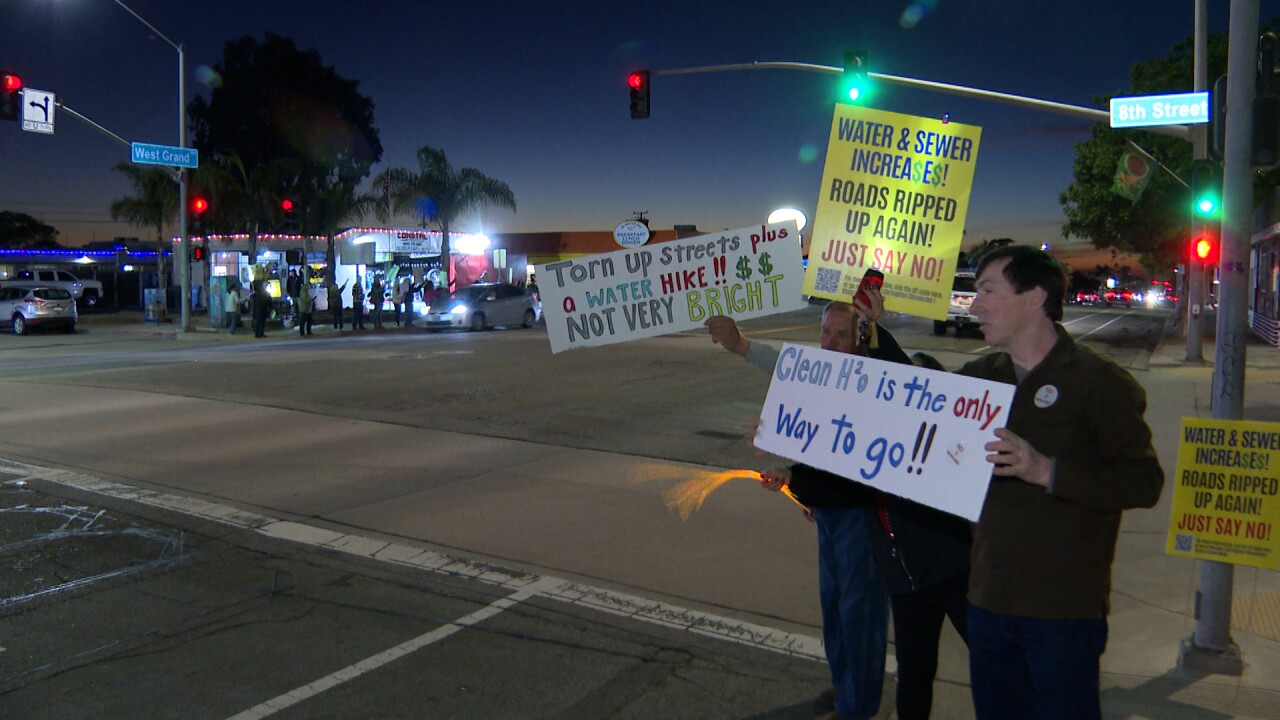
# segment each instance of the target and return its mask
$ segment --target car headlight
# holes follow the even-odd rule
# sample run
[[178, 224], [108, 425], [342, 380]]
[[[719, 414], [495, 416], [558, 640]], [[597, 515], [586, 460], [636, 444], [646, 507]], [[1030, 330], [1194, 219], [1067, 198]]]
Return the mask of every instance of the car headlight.
[[468, 311], [468, 307], [464, 304], [460, 304], [454, 307], [449, 311], [453, 314], [464, 314]]

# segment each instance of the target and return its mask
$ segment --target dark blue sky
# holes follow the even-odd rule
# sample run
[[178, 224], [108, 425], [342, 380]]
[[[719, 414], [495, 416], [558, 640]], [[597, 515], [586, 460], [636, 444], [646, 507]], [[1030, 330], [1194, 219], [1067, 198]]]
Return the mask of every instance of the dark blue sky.
[[[460, 231], [606, 230], [644, 209], [657, 229], [685, 223], [710, 231], [759, 223], [772, 208], [793, 204], [813, 216], [831, 119], [834, 75], [774, 70], [653, 77], [651, 119], [630, 120], [625, 79], [628, 71], [763, 61], [794, 61], [839, 66], [844, 50], [868, 48], [872, 71], [1092, 106], [1095, 97], [1124, 92], [1132, 64], [1161, 56], [1193, 32], [1193, 0], [1082, 0], [1059, 2], [937, 0], [914, 27], [903, 27], [904, 0], [783, 2], [683, 0], [615, 2], [509, 0], [415, 1], [124, 0], [141, 16], [186, 49], [188, 96], [207, 90], [195, 80], [199, 66], [218, 63], [226, 40], [273, 31], [313, 50], [376, 103], [375, 120], [386, 153], [374, 173], [388, 166], [416, 167], [415, 150], [426, 143], [441, 148], [456, 166], [473, 166], [511, 185], [519, 211], [492, 210], [464, 220]], [[130, 141], [177, 143], [177, 53], [111, 0], [0, 0], [0, 64]], [[1087, 122], [1040, 112], [898, 87], [881, 87], [874, 105], [907, 114], [940, 115], [983, 128], [965, 242], [1008, 236], [1027, 242], [1058, 242], [1063, 217], [1056, 197], [1070, 182], [1074, 145], [1088, 137]], [[28, 213], [59, 229], [71, 245], [123, 235], [150, 237], [151, 231], [110, 222], [109, 203], [130, 191], [112, 165], [128, 159], [128, 149], [63, 113], [53, 137], [24, 133], [15, 122], [0, 124], [0, 209]], [[1210, 31], [1225, 32], [1229, 2], [1211, 1]], [[1262, 1], [1264, 19], [1280, 11], [1280, 0]]]

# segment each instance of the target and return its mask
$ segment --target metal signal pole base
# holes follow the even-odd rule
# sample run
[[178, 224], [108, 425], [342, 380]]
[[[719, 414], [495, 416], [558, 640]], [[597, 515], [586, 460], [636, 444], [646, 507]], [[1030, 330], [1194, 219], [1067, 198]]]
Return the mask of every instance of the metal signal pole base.
[[1193, 634], [1182, 641], [1179, 648], [1178, 669], [1184, 673], [1193, 676], [1202, 676], [1212, 674], [1240, 677], [1243, 673], [1244, 665], [1243, 658], [1237, 645], [1232, 641], [1226, 650], [1220, 651], [1196, 646]]

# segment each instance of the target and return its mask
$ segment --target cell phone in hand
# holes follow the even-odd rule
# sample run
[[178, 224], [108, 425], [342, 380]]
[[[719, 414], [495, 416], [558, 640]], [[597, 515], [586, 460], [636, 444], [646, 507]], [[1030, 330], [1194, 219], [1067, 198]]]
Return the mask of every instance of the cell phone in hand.
[[883, 284], [884, 274], [880, 271], [874, 268], [869, 268], [865, 273], [861, 279], [855, 296], [855, 300], [859, 300], [865, 305], [870, 306], [870, 302], [866, 292], [867, 288], [873, 288], [877, 289], [881, 288]]

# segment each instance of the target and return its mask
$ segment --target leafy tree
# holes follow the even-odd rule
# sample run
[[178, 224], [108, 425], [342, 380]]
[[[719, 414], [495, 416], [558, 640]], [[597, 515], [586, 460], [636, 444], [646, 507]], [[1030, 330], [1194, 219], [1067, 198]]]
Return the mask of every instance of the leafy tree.
[[[495, 205], [517, 211], [514, 193], [506, 183], [489, 177], [475, 168], [455, 168], [448, 160], [444, 151], [424, 145], [417, 151], [418, 173], [402, 168], [389, 168], [375, 179], [375, 186], [388, 185], [393, 212], [418, 216], [424, 228], [433, 222], [443, 234], [442, 257], [446, 275], [446, 287], [452, 288], [453, 280], [451, 267], [449, 234], [454, 223], [462, 215], [484, 206]], [[379, 219], [389, 221], [385, 207], [377, 206]]]
[[167, 297], [166, 292], [168, 283], [165, 270], [163, 229], [165, 222], [176, 222], [178, 214], [179, 188], [169, 171], [156, 167], [143, 168], [123, 161], [112, 168], [127, 176], [135, 194], [112, 201], [110, 212], [113, 219], [142, 227], [154, 227], [156, 231], [157, 249], [157, 277], [162, 296]]
[[266, 202], [277, 203], [285, 191], [297, 194], [302, 205], [313, 201], [335, 183], [355, 188], [382, 156], [383, 148], [373, 122], [374, 102], [358, 92], [358, 81], [344, 79], [322, 62], [316, 50], [299, 51], [292, 40], [268, 33], [261, 43], [248, 35], [224, 46], [223, 61], [213, 69], [221, 81], [211, 92], [208, 101], [198, 96], [189, 107], [195, 146], [206, 156], [234, 171], [243, 194], [230, 200], [228, 208], [245, 229], [272, 217]]
[[334, 182], [320, 194], [307, 218], [309, 226], [303, 229], [325, 236], [327, 243], [327, 256], [328, 274], [326, 279], [330, 284], [335, 282], [336, 258], [334, 237], [340, 227], [346, 222], [352, 219], [365, 217], [376, 213], [381, 200], [373, 194], [357, 194], [352, 187], [344, 183]]
[[56, 238], [59, 233], [54, 227], [43, 224], [30, 215], [7, 211], [0, 211], [0, 246], [12, 248], [35, 249], [57, 249], [61, 247]]
[[[1153, 169], [1153, 177], [1136, 204], [1112, 191], [1117, 163], [1130, 140], [1184, 180], [1189, 177], [1192, 158], [1191, 145], [1182, 140], [1141, 130], [1117, 130], [1095, 124], [1090, 139], [1076, 146], [1073, 181], [1059, 198], [1067, 219], [1062, 229], [1063, 237], [1077, 237], [1090, 240], [1096, 248], [1137, 254], [1143, 267], [1153, 274], [1176, 265], [1184, 255], [1190, 226], [1190, 190], [1164, 169]], [[1142, 95], [1184, 92], [1193, 85], [1194, 40], [1189, 38], [1175, 45], [1168, 56], [1135, 65], [1131, 70], [1130, 87], [1116, 96]], [[1227, 37], [1221, 34], [1208, 38], [1208, 76], [1212, 81], [1227, 70]], [[1259, 191], [1276, 184], [1280, 173], [1272, 173], [1260, 178]], [[1280, 25], [1280, 17], [1266, 24], [1272, 29]], [[1105, 105], [1107, 97], [1098, 102]]]

